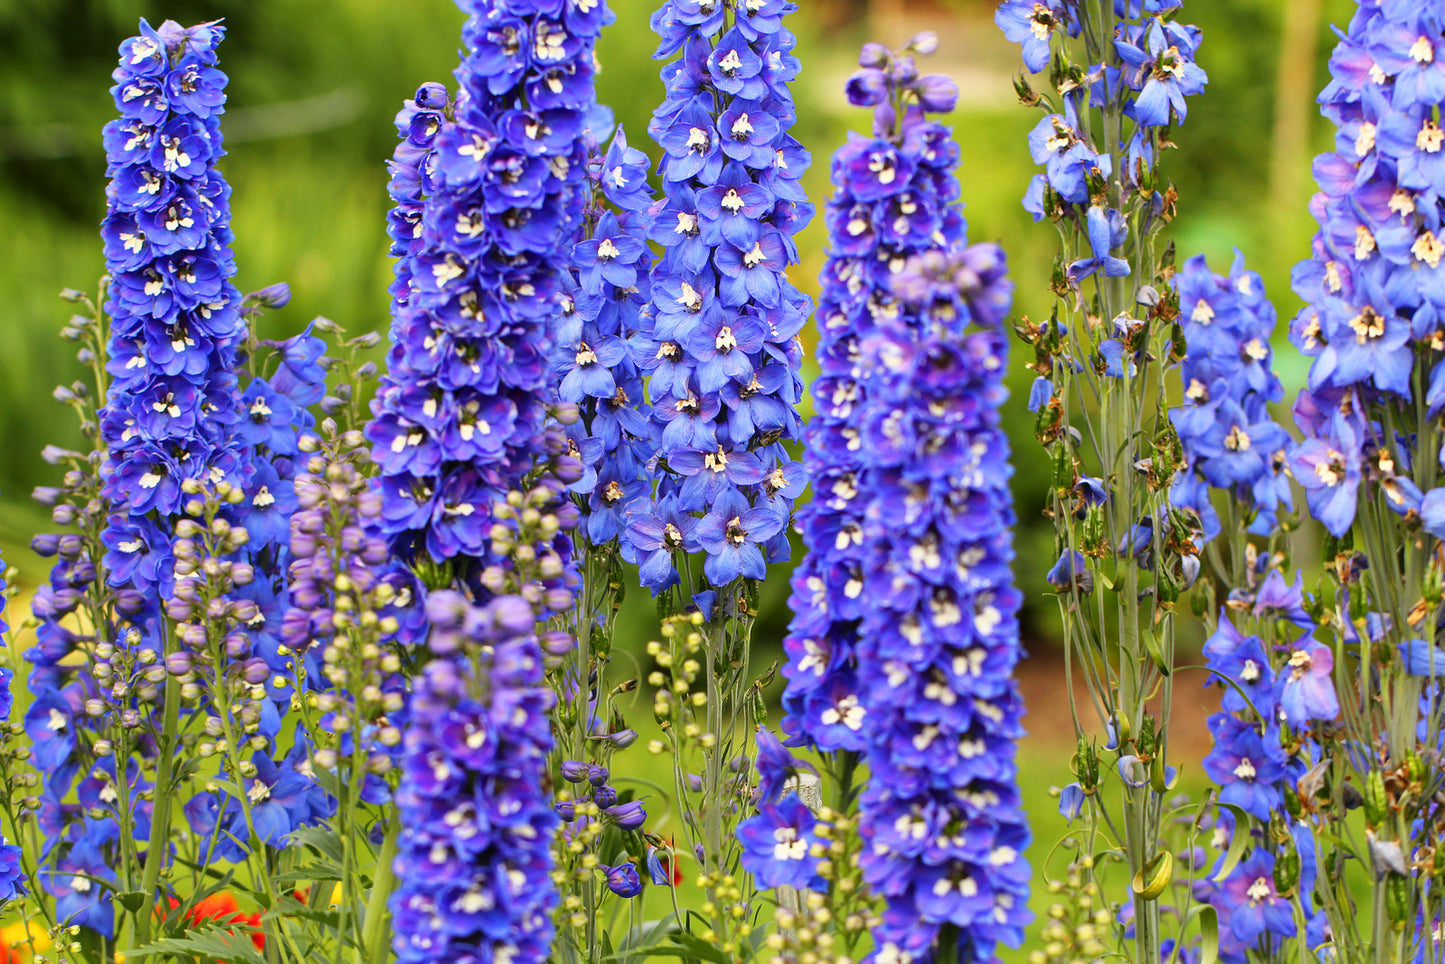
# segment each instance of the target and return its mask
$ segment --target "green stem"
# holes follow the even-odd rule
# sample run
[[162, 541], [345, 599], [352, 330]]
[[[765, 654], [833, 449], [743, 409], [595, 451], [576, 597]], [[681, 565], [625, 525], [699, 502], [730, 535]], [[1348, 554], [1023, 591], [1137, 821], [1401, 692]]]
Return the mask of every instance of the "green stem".
[[176, 790], [173, 785], [179, 725], [180, 688], [174, 677], [168, 674], [164, 696], [163, 727], [157, 742], [159, 760], [155, 785], [155, 799], [151, 824], [150, 843], [142, 876], [141, 888], [145, 901], [137, 917], [137, 941], [142, 947], [150, 943], [152, 915], [150, 911], [150, 902], [155, 895], [170, 833], [171, 805]]
[[364, 960], [370, 964], [386, 964], [389, 958], [389, 925], [388, 900], [395, 881], [393, 864], [400, 832], [400, 821], [391, 819], [377, 859], [377, 868], [366, 910], [366, 918], [362, 934], [362, 946], [364, 950]]

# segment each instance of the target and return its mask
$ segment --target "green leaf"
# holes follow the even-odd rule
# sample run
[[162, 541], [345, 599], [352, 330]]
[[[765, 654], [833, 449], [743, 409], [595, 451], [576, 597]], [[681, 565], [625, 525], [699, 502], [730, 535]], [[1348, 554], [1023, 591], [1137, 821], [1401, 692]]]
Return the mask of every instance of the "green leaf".
[[199, 956], [236, 964], [266, 964], [265, 960], [256, 950], [251, 938], [249, 930], [228, 925], [223, 930], [220, 924], [213, 929], [203, 931], [199, 929], [182, 938], [168, 938], [155, 941], [139, 949], [126, 951], [126, 957], [143, 957], [161, 954], [175, 954], [191, 957]]
[[1222, 882], [1233, 872], [1251, 841], [1251, 836], [1248, 830], [1249, 815], [1236, 805], [1224, 803], [1218, 805], [1229, 810], [1235, 816], [1235, 826], [1229, 845], [1219, 872], [1212, 878], [1215, 883]]
[[344, 862], [344, 848], [339, 834], [329, 828], [317, 826], [301, 827], [289, 836], [294, 843], [309, 847], [340, 865]]

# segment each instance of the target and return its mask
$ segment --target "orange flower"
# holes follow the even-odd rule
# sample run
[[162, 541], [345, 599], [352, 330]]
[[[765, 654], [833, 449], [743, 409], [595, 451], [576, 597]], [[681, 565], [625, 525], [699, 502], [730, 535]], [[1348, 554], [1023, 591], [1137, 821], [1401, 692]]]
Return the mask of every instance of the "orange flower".
[[[260, 912], [253, 912], [249, 915], [241, 913], [238, 902], [232, 894], [221, 892], [204, 898], [188, 911], [185, 916], [192, 927], [206, 920], [214, 920], [224, 923], [233, 923], [243, 925], [249, 933], [251, 940], [258, 951], [263, 951], [265, 946], [265, 935], [260, 929]], [[174, 898], [168, 898], [170, 906], [173, 910], [180, 905]]]

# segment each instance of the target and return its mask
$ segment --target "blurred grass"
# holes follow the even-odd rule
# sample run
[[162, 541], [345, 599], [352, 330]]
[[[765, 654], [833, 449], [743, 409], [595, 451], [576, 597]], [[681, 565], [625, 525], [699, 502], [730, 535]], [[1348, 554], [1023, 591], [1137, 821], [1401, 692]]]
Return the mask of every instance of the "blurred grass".
[[[450, 80], [462, 15], [445, 0], [0, 0], [0, 224], [0, 295], [5, 306], [5, 351], [0, 353], [0, 434], [11, 457], [0, 461], [0, 546], [33, 583], [43, 573], [22, 550], [39, 517], [26, 498], [33, 485], [54, 483], [54, 472], [35, 456], [45, 443], [78, 445], [76, 429], [47, 397], [52, 386], [77, 376], [68, 349], [54, 334], [69, 312], [54, 296], [63, 287], [92, 289], [103, 268], [96, 228], [104, 210], [104, 162], [97, 133], [114, 112], [107, 89], [116, 45], [142, 16], [191, 22], [224, 17], [229, 30], [221, 61], [231, 78], [225, 172], [232, 186], [239, 282], [246, 291], [284, 279], [294, 290], [292, 305], [266, 320], [268, 334], [290, 333], [321, 313], [353, 330], [386, 329], [390, 267], [384, 234], [386, 161], [394, 141], [391, 118], [403, 98], [425, 79]], [[957, 76], [964, 93], [953, 119], [962, 148], [962, 176], [972, 239], [1001, 241], [1011, 253], [1021, 313], [1039, 316], [1049, 309], [1045, 286], [1055, 232], [1030, 220], [1017, 202], [1034, 171], [1024, 139], [1037, 116], [1015, 105], [1010, 83], [1018, 53], [991, 24], [991, 0], [958, 0], [940, 5], [873, 5], [830, 0], [805, 4], [792, 21], [804, 70], [795, 87], [800, 119], [794, 132], [814, 156], [805, 184], [820, 207], [829, 193], [828, 156], [865, 115], [846, 106], [840, 90], [861, 41], [872, 38], [896, 44], [920, 28], [938, 29], [944, 45], [931, 67]], [[1289, 267], [1306, 254], [1311, 225], [1303, 203], [1270, 206], [1271, 124], [1283, 5], [1271, 0], [1212, 0], [1187, 11], [1206, 31], [1201, 60], [1212, 76], [1208, 93], [1194, 100], [1168, 167], [1183, 195], [1176, 233], [1181, 257], [1203, 250], [1220, 269], [1238, 244], [1265, 278], [1286, 318], [1296, 306], [1286, 287]], [[619, 23], [603, 35], [599, 91], [644, 150], [646, 121], [661, 95], [644, 0], [616, 0]], [[1007, 416], [1015, 447], [1021, 581], [1030, 600], [1037, 600], [1053, 537], [1039, 516], [1047, 470], [1020, 399]], [[804, 261], [792, 274], [803, 289], [816, 294], [824, 234], [821, 217], [799, 238]], [[1045, 641], [1055, 636], [1053, 607], [1031, 603], [1024, 612], [1026, 637]], [[786, 594], [780, 573], [770, 589], [762, 641], [782, 630]], [[1315, 122], [1312, 144], [1283, 159], [1284, 169], [1307, 173], [1311, 153], [1328, 145], [1328, 132]], [[1326, 22], [1348, 16], [1349, 0], [1322, 0]], [[1321, 32], [1312, 73], [1321, 77], [1330, 39]], [[1019, 357], [1011, 372], [1016, 398], [1029, 383]]]

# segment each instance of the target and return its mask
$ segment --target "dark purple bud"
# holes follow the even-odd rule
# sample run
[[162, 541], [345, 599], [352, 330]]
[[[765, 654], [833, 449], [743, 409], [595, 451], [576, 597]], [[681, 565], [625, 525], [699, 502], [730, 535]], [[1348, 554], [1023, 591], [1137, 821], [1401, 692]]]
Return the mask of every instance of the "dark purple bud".
[[327, 395], [320, 401], [320, 407], [323, 412], [329, 415], [334, 415], [343, 410], [346, 403], [341, 399], [331, 395]]
[[618, 749], [624, 749], [634, 744], [638, 738], [638, 734], [635, 730], [629, 729], [625, 729], [612, 733], [605, 738], [612, 746]]
[[554, 810], [561, 819], [569, 822], [575, 818], [575, 802], [571, 801], [560, 801], [554, 804]]
[[487, 610], [491, 622], [500, 635], [519, 636], [526, 635], [532, 632], [536, 623], [536, 616], [531, 605], [519, 596], [502, 596], [488, 605]]
[[545, 599], [546, 607], [554, 613], [564, 613], [572, 608], [575, 598], [570, 590], [558, 587], [547, 591]]
[[701, 792], [703, 785], [701, 776], [696, 774], [688, 774], [686, 778], [690, 789], [694, 792]]
[[627, 803], [609, 808], [604, 811], [616, 824], [624, 829], [634, 830], [642, 827], [646, 820], [646, 814], [641, 801], [631, 801]]
[[32, 550], [39, 556], [43, 558], [49, 558], [55, 556], [59, 549], [59, 543], [61, 536], [57, 534], [42, 534], [34, 536], [31, 543]]
[[575, 641], [571, 634], [564, 631], [557, 630], [543, 634], [540, 638], [540, 643], [543, 650], [548, 656], [561, 657], [571, 652], [575, 646]]
[[892, 53], [889, 48], [882, 44], [874, 42], [864, 43], [859, 58], [859, 66], [866, 68], [877, 68], [885, 66], [891, 59]]
[[949, 78], [943, 75], [931, 74], [921, 78], [912, 88], [917, 95], [921, 106], [926, 111], [937, 113], [948, 113], [956, 108], [959, 92], [957, 85]]
[[557, 422], [564, 426], [569, 426], [575, 424], [581, 416], [579, 407], [575, 403], [559, 402], [553, 406], [552, 413]]
[[441, 629], [434, 627], [426, 643], [432, 652], [438, 655], [447, 655], [455, 652], [462, 647], [464, 640], [462, 634], [454, 630]]
[[613, 807], [617, 804], [618, 796], [616, 789], [608, 785], [604, 785], [594, 789], [592, 799], [598, 806], [605, 809]]
[[595, 787], [599, 787], [606, 783], [610, 775], [608, 769], [604, 766], [593, 764], [588, 767], [588, 781]]
[[849, 78], [846, 85], [846, 92], [850, 105], [866, 107], [878, 105], [887, 100], [889, 91], [887, 78], [883, 71], [871, 68], [863, 68], [853, 73]]
[[574, 529], [579, 524], [581, 515], [580, 510], [576, 504], [568, 501], [557, 507], [552, 514], [557, 518], [560, 528], [564, 530]]
[[178, 636], [184, 643], [193, 649], [198, 650], [203, 649], [207, 642], [207, 635], [205, 625], [187, 622], [178, 627]]
[[940, 43], [937, 33], [933, 31], [925, 31], [911, 37], [905, 46], [905, 50], [910, 50], [924, 56], [930, 56], [938, 50]]
[[574, 484], [582, 478], [585, 470], [581, 460], [573, 456], [560, 456], [553, 462], [553, 471], [557, 479], [563, 483], [569, 485]]
[[84, 542], [78, 535], [70, 534], [61, 535], [58, 546], [59, 557], [67, 561], [75, 561], [83, 555], [85, 547]]
[[639, 875], [633, 863], [629, 862], [615, 867], [601, 866], [607, 878], [608, 888], [619, 897], [628, 898], [634, 897], [641, 893], [642, 885]]
[[589, 766], [585, 761], [562, 761], [561, 772], [564, 779], [571, 783], [580, 783], [588, 778]]
[[289, 285], [283, 282], [279, 282], [245, 295], [243, 300], [246, 305], [264, 308], [280, 308], [289, 303], [291, 296]]
[[889, 80], [896, 85], [902, 87], [911, 85], [918, 77], [917, 67], [911, 57], [906, 57], [895, 61], [888, 70]]
[[249, 638], [244, 633], [230, 633], [225, 638], [224, 642], [226, 655], [232, 659], [238, 659], [245, 656], [250, 652], [251, 646]]
[[445, 86], [436, 82], [426, 82], [419, 87], [414, 98], [415, 105], [419, 108], [426, 110], [445, 110], [448, 103], [448, 92]]
[[271, 672], [265, 661], [258, 658], [249, 660], [244, 664], [243, 677], [247, 682], [256, 685], [262, 684], [270, 678]]
[[146, 605], [146, 599], [143, 593], [132, 589], [115, 590], [114, 597], [117, 612], [125, 616], [134, 616], [143, 610]]
[[440, 590], [429, 594], [425, 605], [427, 617], [434, 629], [453, 629], [460, 628], [466, 620], [470, 607], [465, 597], [455, 591], [447, 590]]

